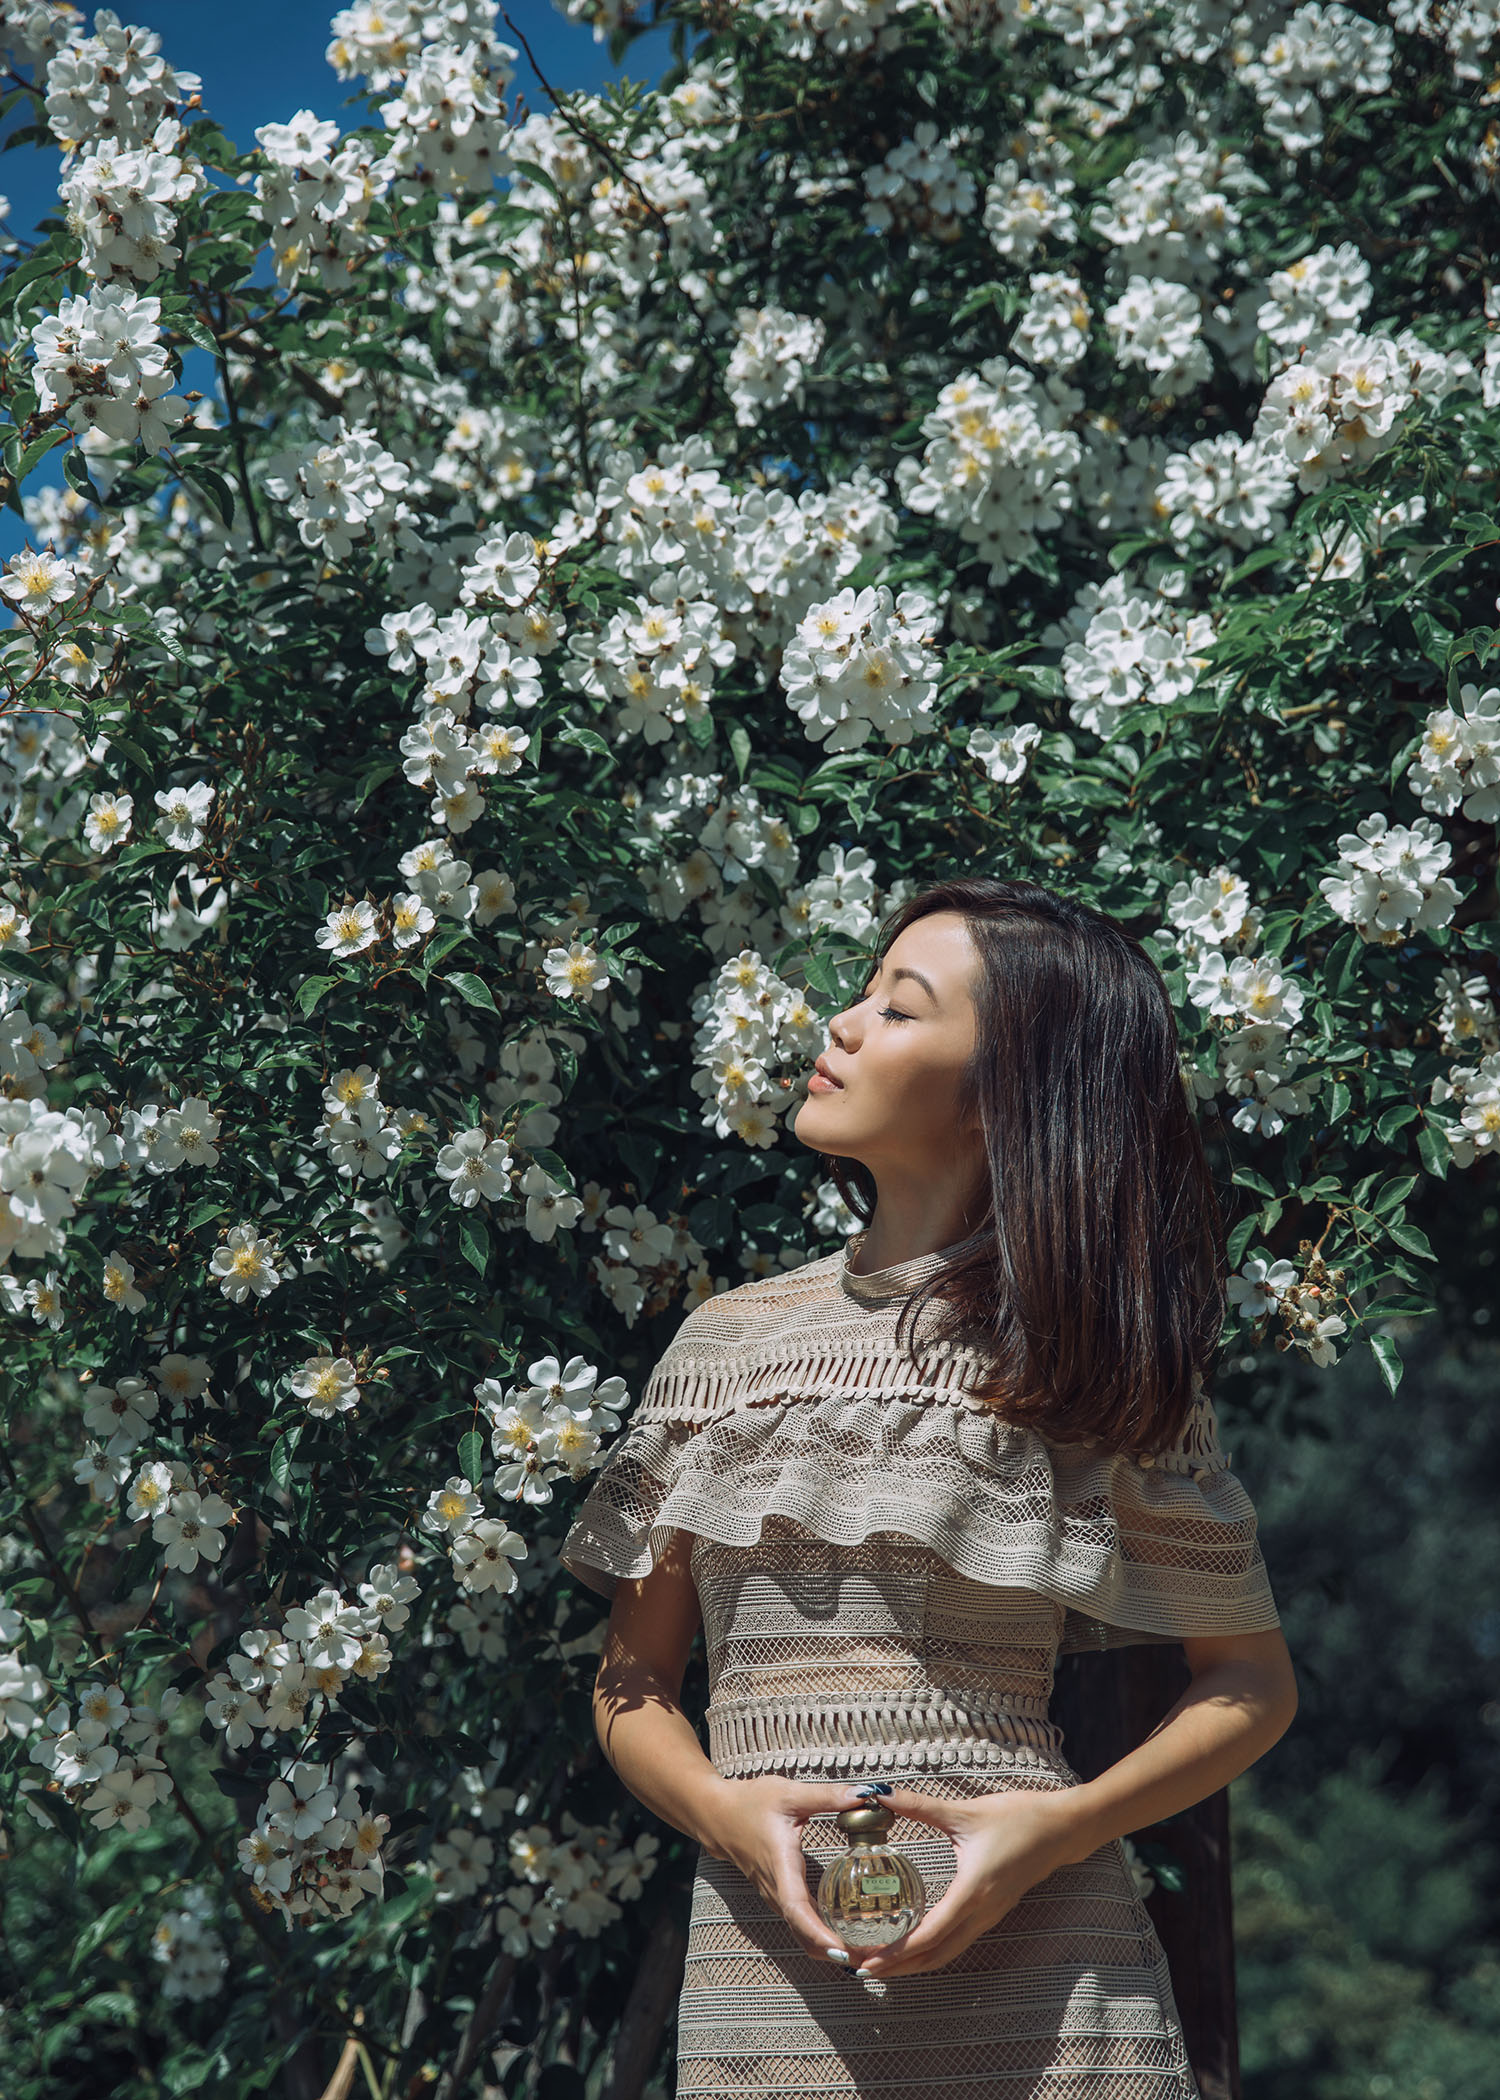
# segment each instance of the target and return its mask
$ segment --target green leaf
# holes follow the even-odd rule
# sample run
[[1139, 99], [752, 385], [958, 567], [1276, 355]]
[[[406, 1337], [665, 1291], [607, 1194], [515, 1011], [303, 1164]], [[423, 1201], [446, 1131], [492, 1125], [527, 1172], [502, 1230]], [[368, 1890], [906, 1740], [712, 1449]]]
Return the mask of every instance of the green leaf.
[[460, 1247], [465, 1259], [481, 1278], [486, 1274], [490, 1253], [490, 1241], [488, 1229], [483, 1220], [466, 1212], [460, 1219], [459, 1228]]
[[[1455, 638], [1453, 632], [1441, 624], [1423, 605], [1413, 605], [1407, 608], [1423, 654], [1440, 669], [1446, 669]], [[1463, 551], [1451, 552], [1435, 558], [1439, 568], [1446, 568], [1464, 559]]]
[[1407, 1222], [1389, 1221], [1386, 1225], [1386, 1232], [1389, 1239], [1407, 1252], [1429, 1261], [1435, 1260], [1434, 1252], [1425, 1234], [1417, 1227]]
[[220, 473], [196, 460], [184, 478], [192, 485], [198, 486], [218, 515], [226, 530], [232, 530], [235, 513], [235, 496], [232, 486]]
[[742, 724], [735, 723], [729, 731], [728, 740], [731, 752], [735, 760], [739, 779], [743, 782], [749, 765], [751, 753], [751, 742], [749, 733]]
[[272, 1478], [278, 1487], [286, 1489], [290, 1483], [293, 1458], [306, 1426], [304, 1421], [295, 1421], [278, 1438], [272, 1450], [269, 1467]]
[[220, 347], [217, 339], [210, 328], [195, 315], [172, 315], [170, 324], [173, 329], [216, 358], [220, 355]]
[[1259, 549], [1233, 568], [1223, 580], [1223, 588], [1227, 590], [1231, 586], [1277, 562], [1289, 558], [1285, 551], [1273, 546]]
[[1263, 1176], [1251, 1169], [1241, 1166], [1235, 1166], [1232, 1175], [1233, 1182], [1246, 1187], [1268, 1198], [1274, 1197], [1276, 1192], [1272, 1184]]
[[454, 971], [440, 981], [459, 993], [468, 1004], [498, 1016], [498, 1010], [490, 990], [480, 977], [470, 971]]
[[1424, 1168], [1437, 1179], [1445, 1180], [1453, 1159], [1451, 1147], [1441, 1125], [1424, 1119], [1416, 1134], [1417, 1149]]
[[801, 959], [803, 977], [808, 987], [829, 998], [842, 999], [842, 986], [834, 958], [821, 951], [814, 950]]
[[567, 724], [556, 728], [557, 741], [574, 745], [613, 760], [615, 756], [606, 740], [596, 730], [581, 724]]
[[394, 775], [397, 769], [397, 761], [392, 758], [377, 759], [361, 776], [352, 801], [352, 808], [359, 809], [378, 786]]
[[58, 445], [70, 441], [75, 435], [65, 423], [48, 431], [28, 445], [21, 455], [14, 471], [14, 480], [20, 484], [43, 457]]
[[1395, 1210], [1403, 1203], [1417, 1184], [1419, 1177], [1415, 1173], [1391, 1179], [1384, 1184], [1369, 1207], [1378, 1216]]
[[459, 1466], [464, 1475], [476, 1490], [481, 1488], [485, 1450], [485, 1440], [481, 1431], [475, 1427], [462, 1436], [458, 1446]]
[[1325, 985], [1333, 996], [1339, 996], [1353, 984], [1359, 975], [1363, 944], [1357, 929], [1350, 927], [1329, 949], [1323, 972]]
[[341, 981], [334, 976], [315, 975], [304, 980], [294, 995], [296, 1003], [304, 1015], [309, 1017], [326, 992]]
[[104, 499], [90, 477], [84, 454], [76, 446], [68, 453], [64, 463], [64, 475], [69, 485], [90, 501], [102, 507]]
[[1392, 1143], [1401, 1129], [1416, 1118], [1419, 1112], [1415, 1104], [1408, 1102], [1399, 1102], [1383, 1113], [1376, 1124], [1375, 1133], [1378, 1141], [1384, 1144]]
[[83, 1927], [72, 1948], [68, 1966], [68, 1974], [75, 1974], [80, 1966], [94, 1955], [138, 1907], [141, 1900], [139, 1896], [132, 1896], [114, 1903]]
[[1387, 1334], [1371, 1334], [1368, 1339], [1384, 1383], [1393, 1395], [1400, 1384], [1404, 1367], [1395, 1339]]

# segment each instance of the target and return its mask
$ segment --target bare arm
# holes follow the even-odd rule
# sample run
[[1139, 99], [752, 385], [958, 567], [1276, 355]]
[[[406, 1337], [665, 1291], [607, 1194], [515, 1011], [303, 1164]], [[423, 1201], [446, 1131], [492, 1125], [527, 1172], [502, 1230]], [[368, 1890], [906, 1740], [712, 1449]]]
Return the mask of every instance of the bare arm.
[[1094, 1779], [1048, 1798], [1061, 1826], [1062, 1862], [1080, 1862], [1104, 1843], [1175, 1815], [1218, 1791], [1267, 1752], [1289, 1727], [1299, 1704], [1292, 1662], [1280, 1628], [1254, 1633], [1187, 1639], [1183, 1643], [1193, 1680], [1145, 1741]]
[[630, 1793], [660, 1818], [722, 1857], [709, 1841], [710, 1807], [726, 1785], [704, 1752], [697, 1733], [680, 1705], [680, 1692], [692, 1641], [702, 1618], [689, 1570], [691, 1534], [679, 1532], [647, 1577], [618, 1582], [593, 1696], [594, 1724], [604, 1754]]

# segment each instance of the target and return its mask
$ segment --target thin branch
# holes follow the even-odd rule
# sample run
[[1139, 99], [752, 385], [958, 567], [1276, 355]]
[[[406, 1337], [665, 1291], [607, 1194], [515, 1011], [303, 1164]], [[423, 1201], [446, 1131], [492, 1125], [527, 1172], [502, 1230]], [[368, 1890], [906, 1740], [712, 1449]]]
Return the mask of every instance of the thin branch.
[[609, 164], [625, 185], [634, 193], [649, 216], [656, 221], [664, 236], [670, 240], [671, 229], [664, 215], [622, 163], [605, 140], [582, 120], [575, 117], [566, 103], [543, 73], [525, 36], [502, 5], [501, 17], [517, 37], [542, 86], [566, 124], [579, 137], [594, 147]]

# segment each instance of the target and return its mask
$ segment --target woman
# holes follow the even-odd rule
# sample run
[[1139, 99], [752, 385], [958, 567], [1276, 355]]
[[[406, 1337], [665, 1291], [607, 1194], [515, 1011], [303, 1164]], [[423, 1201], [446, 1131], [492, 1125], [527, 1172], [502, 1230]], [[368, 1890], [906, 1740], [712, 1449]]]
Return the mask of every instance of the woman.
[[[1219, 1790], [1282, 1736], [1296, 1709], [1295, 1681], [1244, 1489], [1228, 1467], [1202, 1380], [1223, 1321], [1225, 1265], [1217, 1206], [1180, 1067], [1170, 994], [1145, 950], [1107, 917], [1033, 883], [972, 878], [928, 887], [891, 916], [862, 997], [838, 1015], [795, 1124], [864, 1225], [838, 1253], [708, 1298], [685, 1318], [562, 1546], [565, 1565], [614, 1600], [594, 1702], [604, 1752], [636, 1798], [700, 1844], [678, 2025], [678, 2097], [969, 2094], [984, 2100], [1198, 2100], [1164, 1956], [1119, 1840]], [[1087, 1784], [1066, 1761], [1047, 1707], [1057, 1654], [1144, 1641], [1181, 1641], [1193, 1682], [1145, 1744]], [[928, 1914], [897, 1946], [851, 1951], [834, 1942], [812, 1902], [820, 1867], [848, 1844], [831, 1818], [862, 1795], [876, 1784], [897, 1818], [889, 1837], [923, 1872]], [[701, 1619], [709, 1666], [708, 1755], [679, 1703], [685, 1661]]]

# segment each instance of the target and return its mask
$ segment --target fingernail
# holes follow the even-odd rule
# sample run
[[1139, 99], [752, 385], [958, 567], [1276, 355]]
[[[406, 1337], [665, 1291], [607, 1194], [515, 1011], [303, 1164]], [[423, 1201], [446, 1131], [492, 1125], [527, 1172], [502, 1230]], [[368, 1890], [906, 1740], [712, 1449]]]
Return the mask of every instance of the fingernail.
[[829, 1946], [824, 1950], [829, 1959], [847, 1964], [850, 1959], [849, 1951], [841, 1946]]

